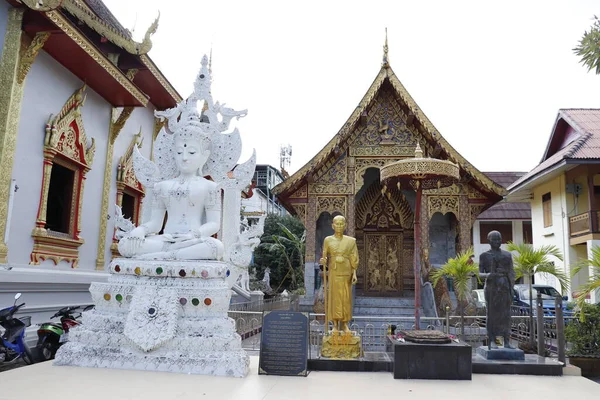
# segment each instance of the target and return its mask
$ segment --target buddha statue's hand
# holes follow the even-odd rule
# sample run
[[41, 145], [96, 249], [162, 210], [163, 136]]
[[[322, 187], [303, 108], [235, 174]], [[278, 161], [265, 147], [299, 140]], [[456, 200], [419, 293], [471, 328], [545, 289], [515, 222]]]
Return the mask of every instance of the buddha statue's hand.
[[140, 226], [130, 231], [128, 235], [121, 239], [119, 243], [119, 251], [123, 256], [128, 257], [132, 257], [138, 254], [139, 249], [145, 240], [145, 229]]
[[172, 237], [175, 243], [176, 242], [182, 242], [190, 240], [196, 238], [192, 233], [186, 233], [184, 234], [173, 234]]
[[144, 227], [145, 226], [139, 226], [130, 231], [130, 233], [126, 236], [131, 239], [144, 240], [146, 235], [146, 231]]
[[204, 239], [194, 238], [190, 239], [188, 239], [174, 242], [169, 248], [169, 250], [176, 250], [193, 246], [194, 245], [204, 242]]
[[176, 250], [189, 247], [204, 242], [206, 238], [202, 236], [201, 232], [199, 230], [195, 230], [184, 234], [179, 234], [173, 235], [174, 242], [170, 245], [170, 250]]

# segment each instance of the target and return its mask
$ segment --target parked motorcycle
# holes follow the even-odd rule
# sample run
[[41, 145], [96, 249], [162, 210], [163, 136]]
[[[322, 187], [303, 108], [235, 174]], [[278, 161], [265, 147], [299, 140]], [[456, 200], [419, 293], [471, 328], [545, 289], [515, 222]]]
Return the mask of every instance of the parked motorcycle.
[[[40, 359], [44, 361], [54, 358], [56, 352], [60, 346], [68, 340], [69, 329], [81, 324], [78, 320], [82, 313], [73, 313], [81, 307], [77, 306], [69, 306], [61, 309], [52, 316], [51, 319], [60, 318], [60, 323], [48, 322], [41, 324], [37, 332], [38, 336], [37, 349]], [[93, 306], [87, 306], [84, 311], [93, 308]]]
[[31, 317], [29, 316], [14, 318], [14, 314], [26, 304], [24, 303], [16, 305], [17, 300], [21, 297], [21, 293], [16, 293], [13, 306], [0, 310], [0, 326], [5, 330], [1, 337], [0, 348], [0, 363], [12, 363], [21, 358], [28, 364], [35, 363], [31, 352], [24, 340], [26, 326], [27, 327], [31, 325]]

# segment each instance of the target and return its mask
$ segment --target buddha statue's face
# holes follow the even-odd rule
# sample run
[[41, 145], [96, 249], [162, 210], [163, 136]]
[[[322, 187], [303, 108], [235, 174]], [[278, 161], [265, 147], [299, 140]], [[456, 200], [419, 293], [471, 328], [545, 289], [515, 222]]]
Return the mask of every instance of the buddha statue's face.
[[183, 174], [193, 174], [198, 172], [204, 165], [208, 159], [210, 154], [210, 151], [204, 147], [200, 141], [191, 139], [184, 140], [180, 139], [175, 139], [175, 160], [180, 172]]
[[335, 216], [337, 217], [334, 217], [332, 226], [336, 234], [343, 234], [346, 226], [346, 222], [344, 217], [340, 216]]

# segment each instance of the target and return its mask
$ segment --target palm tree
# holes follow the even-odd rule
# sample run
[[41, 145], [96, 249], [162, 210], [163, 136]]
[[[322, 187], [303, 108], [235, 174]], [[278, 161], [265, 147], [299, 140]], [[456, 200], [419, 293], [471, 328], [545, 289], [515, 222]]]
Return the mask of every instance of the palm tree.
[[453, 279], [454, 287], [458, 302], [458, 306], [461, 319], [461, 336], [464, 336], [464, 316], [465, 308], [464, 304], [470, 289], [470, 285], [472, 276], [478, 276], [479, 271], [477, 263], [470, 260], [474, 255], [473, 249], [469, 248], [464, 252], [457, 254], [456, 258], [451, 258], [440, 268], [432, 272], [430, 276], [434, 287], [442, 277], [449, 277]]
[[[519, 253], [517, 254], [513, 253], [514, 267], [516, 275], [516, 279], [526, 276], [528, 278], [529, 296], [529, 311], [530, 332], [533, 332], [533, 293], [532, 282], [534, 274], [538, 273], [550, 275], [556, 277], [560, 284], [563, 293], [569, 288], [569, 281], [567, 276], [561, 269], [556, 267], [549, 257], [554, 257], [563, 262], [563, 256], [559, 249], [553, 245], [545, 245], [535, 249], [531, 244], [517, 244], [509, 241], [507, 245], [507, 251]], [[535, 345], [535, 339], [533, 333], [530, 336], [530, 343], [532, 347]]]
[[596, 74], [600, 74], [600, 19], [594, 15], [594, 22], [588, 31], [586, 31], [580, 40], [578, 46], [572, 50], [579, 56], [581, 57], [580, 62], [584, 64], [590, 70], [594, 69]]
[[305, 230], [300, 238], [284, 225], [280, 223], [277, 224], [286, 236], [276, 235], [272, 235], [271, 238], [274, 243], [264, 243], [260, 245], [266, 247], [271, 252], [278, 252], [283, 255], [288, 266], [288, 271], [275, 291], [277, 292], [287, 277], [291, 274], [292, 287], [297, 290], [296, 277], [296, 273], [292, 261], [294, 254], [298, 255], [300, 271], [304, 265], [306, 231]]
[[571, 277], [573, 277], [577, 274], [584, 268], [589, 268], [591, 273], [587, 282], [579, 286], [578, 290], [575, 293], [575, 302], [579, 311], [579, 316], [582, 321], [585, 320], [585, 315], [583, 311], [585, 300], [589, 295], [600, 289], [600, 246], [593, 246], [591, 250], [592, 257], [588, 259], [587, 258], [580, 261], [574, 266], [571, 273]]

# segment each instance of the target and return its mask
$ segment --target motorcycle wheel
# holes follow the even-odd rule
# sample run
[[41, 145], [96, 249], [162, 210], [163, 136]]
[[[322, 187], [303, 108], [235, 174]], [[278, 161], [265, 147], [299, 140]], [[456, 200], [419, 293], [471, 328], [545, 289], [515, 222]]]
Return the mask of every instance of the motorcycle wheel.
[[24, 352], [22, 356], [22, 357], [26, 364], [30, 365], [34, 363], [34, 359], [32, 354], [31, 351], [27, 345], [28, 344], [24, 344]]
[[42, 346], [38, 348], [39, 357], [41, 361], [46, 361], [50, 360], [54, 358], [55, 352], [54, 346], [50, 343], [49, 342], [45, 342]]

